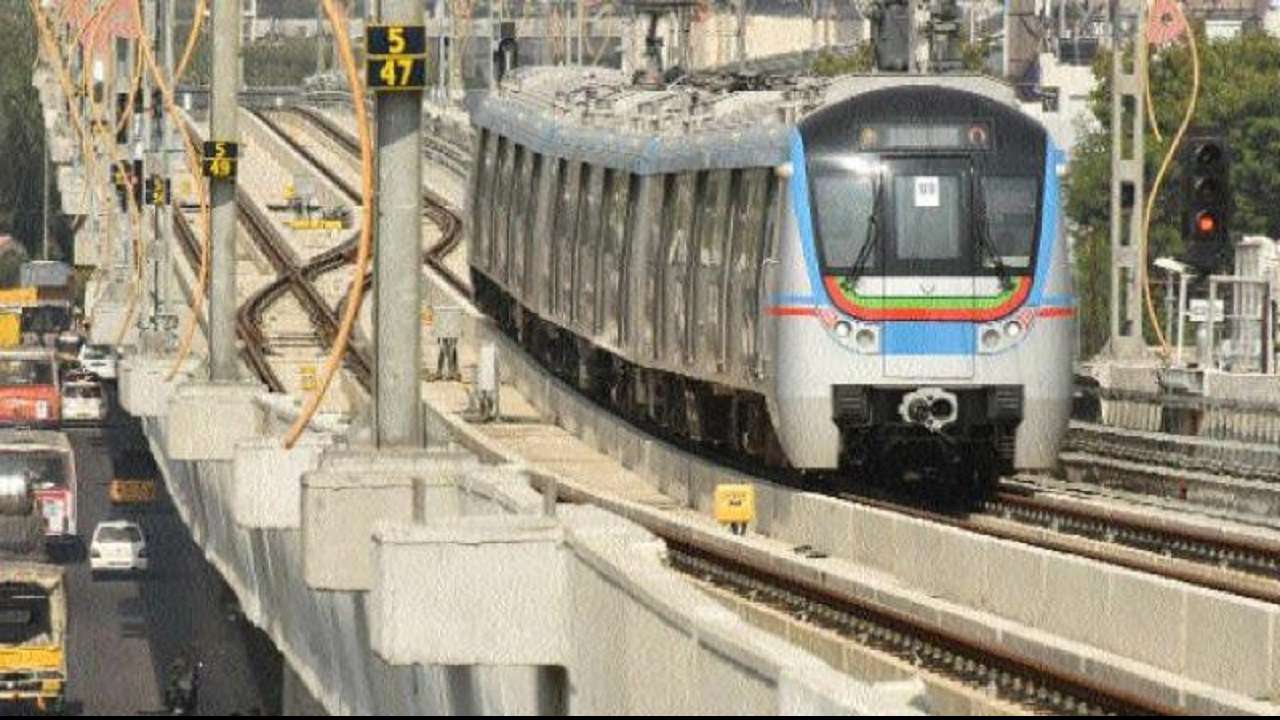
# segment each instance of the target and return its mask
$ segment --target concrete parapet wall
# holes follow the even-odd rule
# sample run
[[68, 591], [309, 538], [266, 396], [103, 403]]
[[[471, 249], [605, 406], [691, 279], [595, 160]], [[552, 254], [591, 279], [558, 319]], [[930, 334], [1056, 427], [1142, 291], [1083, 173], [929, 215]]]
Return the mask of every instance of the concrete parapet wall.
[[261, 413], [253, 399], [262, 389], [257, 383], [225, 383], [201, 382], [182, 385], [174, 390], [169, 402], [168, 417], [175, 427], [166, 452], [170, 458], [185, 460], [216, 460], [231, 461], [235, 456], [235, 442], [258, 437], [262, 427]]
[[[178, 511], [207, 556], [235, 591], [248, 618], [266, 631], [285, 656], [300, 685], [332, 714], [533, 713], [547, 706], [541, 671], [509, 662], [553, 663], [568, 672], [568, 708], [575, 713], [700, 712], [913, 713], [918, 683], [884, 689], [850, 679], [790, 645], [753, 628], [683, 582], [662, 562], [662, 544], [633, 524], [596, 509], [561, 506], [558, 519], [541, 518], [542, 500], [516, 467], [482, 467], [451, 452], [388, 453], [385, 463], [340, 446], [325, 449], [316, 470], [304, 473], [301, 528], [248, 526], [235, 518], [244, 491], [266, 486], [227, 459], [176, 463], [166, 452], [176, 432], [190, 432], [189, 426], [164, 416], [144, 419], [145, 430]], [[365, 593], [315, 588], [309, 576], [314, 558], [330, 567], [359, 567], [363, 548], [367, 566], [380, 568]], [[237, 453], [266, 453], [275, 437], [240, 439]], [[372, 466], [373, 481], [358, 474], [362, 461]]]
[[165, 413], [174, 390], [179, 385], [189, 380], [200, 364], [199, 359], [189, 358], [173, 373], [176, 357], [161, 356], [129, 355], [120, 362], [118, 372], [118, 395], [122, 408], [133, 415], [143, 417], [155, 417]]

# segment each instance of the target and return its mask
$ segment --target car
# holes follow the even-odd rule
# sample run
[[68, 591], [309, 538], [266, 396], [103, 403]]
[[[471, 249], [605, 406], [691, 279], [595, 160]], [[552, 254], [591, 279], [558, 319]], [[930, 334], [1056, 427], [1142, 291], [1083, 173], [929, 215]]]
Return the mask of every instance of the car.
[[91, 572], [109, 571], [138, 571], [145, 572], [148, 568], [148, 548], [144, 533], [137, 523], [124, 520], [101, 521], [96, 527], [91, 540], [89, 556]]
[[64, 422], [102, 423], [108, 416], [108, 405], [101, 384], [95, 379], [81, 375], [68, 377], [61, 387], [62, 409], [62, 418]]
[[82, 346], [79, 352], [78, 359], [81, 368], [93, 373], [104, 380], [115, 380], [117, 376], [116, 371], [116, 363], [117, 357], [116, 352], [112, 347], [105, 345], [86, 345]]

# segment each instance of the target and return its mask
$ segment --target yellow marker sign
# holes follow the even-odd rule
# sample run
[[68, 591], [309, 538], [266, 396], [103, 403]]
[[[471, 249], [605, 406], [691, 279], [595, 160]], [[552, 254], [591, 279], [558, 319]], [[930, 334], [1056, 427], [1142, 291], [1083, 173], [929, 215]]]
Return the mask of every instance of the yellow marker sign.
[[735, 534], [744, 534], [747, 525], [755, 519], [755, 499], [754, 486], [749, 484], [720, 484], [715, 487], [713, 505], [715, 519], [722, 524], [729, 525]]
[[202, 168], [205, 176], [217, 179], [229, 179], [236, 174], [239, 150], [238, 143], [226, 141], [208, 141], [203, 144], [203, 157]]
[[430, 307], [424, 307], [421, 311], [421, 321], [424, 326], [429, 326], [433, 324], [434, 320], [433, 309]]
[[309, 392], [316, 390], [318, 385], [317, 378], [317, 368], [313, 365], [304, 365], [299, 368], [302, 390]]
[[312, 230], [338, 230], [345, 229], [346, 225], [343, 221], [337, 220], [311, 219], [297, 219], [286, 221], [286, 224], [290, 229], [303, 231]]
[[296, 193], [295, 187], [293, 183], [287, 183], [284, 187], [283, 194], [284, 200], [290, 200], [294, 198]]

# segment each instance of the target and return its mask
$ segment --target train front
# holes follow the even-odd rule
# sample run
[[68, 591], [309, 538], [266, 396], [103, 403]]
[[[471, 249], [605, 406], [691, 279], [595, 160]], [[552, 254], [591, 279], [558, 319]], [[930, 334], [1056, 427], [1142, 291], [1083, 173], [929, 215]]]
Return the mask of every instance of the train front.
[[793, 466], [809, 469], [847, 468], [862, 476], [893, 477], [899, 469], [918, 477], [946, 476], [981, 485], [1012, 470], [1054, 467], [1069, 411], [1075, 304], [1059, 212], [1059, 155], [1041, 126], [1007, 103], [980, 92], [936, 86], [907, 86], [869, 91], [823, 107], [801, 121], [792, 136], [788, 211], [780, 253], [781, 267], [771, 313], [777, 320], [775, 412], [780, 440]]

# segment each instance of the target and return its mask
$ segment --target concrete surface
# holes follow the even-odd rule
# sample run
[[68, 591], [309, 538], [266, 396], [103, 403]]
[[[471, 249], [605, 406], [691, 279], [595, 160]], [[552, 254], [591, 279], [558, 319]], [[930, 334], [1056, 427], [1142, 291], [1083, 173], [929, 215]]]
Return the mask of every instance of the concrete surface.
[[325, 448], [333, 443], [331, 435], [306, 432], [292, 449], [285, 449], [280, 436], [256, 437], [237, 442], [233, 461], [234, 491], [232, 499], [232, 515], [238, 526], [246, 528], [300, 529], [302, 525], [302, 478], [305, 473], [315, 469]]
[[570, 611], [563, 602], [568, 589], [563, 531], [554, 519], [525, 515], [485, 515], [434, 521], [422, 526], [382, 524], [373, 532], [375, 581], [368, 598], [372, 651], [396, 666], [417, 663], [453, 665], [567, 665]]
[[177, 357], [165, 355], [148, 355], [130, 354], [119, 361], [118, 375], [119, 401], [124, 410], [137, 417], [154, 417], [164, 413], [175, 388], [188, 381], [202, 363], [202, 358], [188, 358], [173, 376], [169, 378]]
[[257, 437], [261, 426], [260, 410], [254, 405], [254, 398], [262, 389], [260, 385], [248, 382], [218, 383], [200, 381], [186, 383], [176, 388], [169, 401], [168, 416], [176, 429], [170, 437], [170, 444], [166, 449], [169, 457], [180, 460], [214, 460], [229, 461], [235, 458], [235, 443]]
[[306, 583], [312, 588], [323, 590], [370, 590], [375, 576], [370, 539], [373, 527], [380, 521], [412, 522], [414, 518], [414, 477], [403, 473], [327, 469], [324, 465], [316, 470], [304, 473], [302, 483], [302, 534]]

